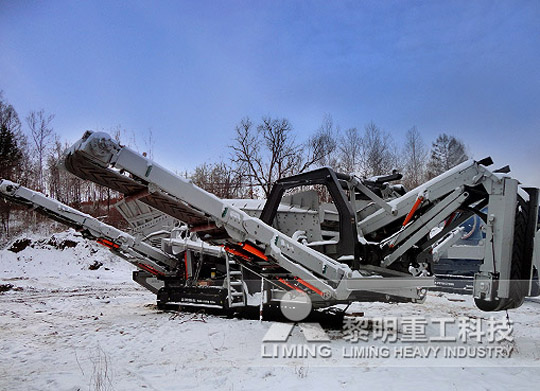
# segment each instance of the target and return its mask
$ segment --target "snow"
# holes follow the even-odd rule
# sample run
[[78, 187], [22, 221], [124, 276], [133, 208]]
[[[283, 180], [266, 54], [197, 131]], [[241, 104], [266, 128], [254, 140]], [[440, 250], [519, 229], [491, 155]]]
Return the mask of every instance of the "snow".
[[[451, 359], [427, 358], [344, 358], [340, 351], [358, 345], [347, 341], [342, 330], [327, 330], [334, 355], [324, 358], [265, 358], [262, 354], [262, 339], [274, 322], [243, 319], [229, 319], [195, 312], [161, 311], [155, 308], [155, 296], [131, 281], [132, 266], [96, 244], [85, 240], [73, 231], [55, 234], [55, 243], [71, 240], [77, 243], [76, 247], [61, 249], [49, 242], [50, 237], [31, 236], [33, 246], [16, 253], [0, 250], [0, 284], [11, 284], [16, 288], [0, 294], [0, 325], [2, 332], [0, 343], [0, 390], [147, 390], [217, 389], [228, 390], [305, 389], [314, 390], [353, 389], [418, 390], [447, 389], [489, 390], [500, 389], [529, 389], [540, 381], [540, 303], [526, 302], [521, 308], [508, 312], [513, 323], [513, 343], [500, 345], [514, 349], [511, 358], [480, 359], [476, 358]], [[466, 317], [487, 319], [490, 315], [476, 309], [470, 297], [430, 292], [425, 304], [354, 303], [347, 312], [364, 312], [366, 317], [391, 317], [424, 316], [430, 318]], [[305, 340], [296, 326], [287, 343], [302, 344]], [[98, 270], [88, 269], [96, 261], [103, 264]], [[428, 333], [435, 333], [434, 327], [428, 327]], [[373, 343], [378, 347], [391, 345]]]

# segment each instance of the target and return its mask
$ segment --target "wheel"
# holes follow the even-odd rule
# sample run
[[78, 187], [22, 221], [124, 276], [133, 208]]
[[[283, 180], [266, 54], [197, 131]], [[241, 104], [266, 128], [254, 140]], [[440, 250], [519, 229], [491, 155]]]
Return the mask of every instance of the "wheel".
[[475, 298], [475, 304], [480, 309], [487, 312], [505, 310], [519, 307], [523, 302], [528, 292], [528, 282], [529, 278], [527, 270], [523, 270], [523, 260], [526, 250], [526, 244], [527, 224], [529, 216], [529, 205], [519, 194], [517, 197], [517, 203], [514, 230], [514, 237], [512, 253], [512, 259], [510, 275], [510, 298], [503, 298], [490, 301]]

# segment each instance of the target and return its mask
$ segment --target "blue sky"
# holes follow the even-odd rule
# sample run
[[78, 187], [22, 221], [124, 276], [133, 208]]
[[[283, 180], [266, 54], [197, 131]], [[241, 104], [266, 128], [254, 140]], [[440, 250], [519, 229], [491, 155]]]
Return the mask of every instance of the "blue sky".
[[189, 170], [201, 163], [227, 157], [235, 126], [245, 115], [257, 120], [264, 115], [290, 119], [300, 141], [319, 127], [325, 114], [330, 114], [341, 128], [362, 127], [371, 120], [393, 135], [399, 144], [408, 128], [416, 125], [429, 145], [441, 131], [461, 137], [476, 159], [491, 155], [498, 165], [511, 164], [514, 176], [529, 184], [540, 185], [540, 1], [157, 1], [20, 1], [0, 0], [0, 89], [23, 118], [30, 110], [42, 108], [56, 115], [53, 127], [63, 138], [74, 142], [86, 129], [107, 130], [119, 125], [137, 134], [141, 145], [143, 134], [150, 129], [154, 132], [156, 160], [174, 170]]

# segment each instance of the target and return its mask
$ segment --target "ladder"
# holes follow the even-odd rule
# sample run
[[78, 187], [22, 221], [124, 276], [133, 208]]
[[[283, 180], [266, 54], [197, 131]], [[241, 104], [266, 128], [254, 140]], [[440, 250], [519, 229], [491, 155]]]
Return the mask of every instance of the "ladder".
[[226, 278], [227, 291], [228, 293], [227, 300], [229, 308], [244, 307], [246, 304], [245, 290], [243, 276], [243, 267], [236, 262], [230, 257], [225, 252]]

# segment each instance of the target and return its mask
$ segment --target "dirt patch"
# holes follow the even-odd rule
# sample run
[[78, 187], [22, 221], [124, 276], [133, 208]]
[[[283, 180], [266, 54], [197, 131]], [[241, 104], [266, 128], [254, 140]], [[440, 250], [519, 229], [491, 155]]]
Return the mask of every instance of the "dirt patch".
[[94, 263], [88, 266], [89, 270], [98, 270], [101, 266], [102, 268], [103, 264], [102, 262], [94, 261]]
[[22, 239], [18, 239], [7, 249], [10, 251], [17, 253], [27, 248], [32, 242], [30, 239], [26, 238]]
[[56, 249], [63, 250], [67, 248], [73, 248], [77, 246], [79, 242], [69, 239], [60, 239], [53, 235], [50, 239], [44, 239], [33, 241], [28, 238], [22, 238], [18, 239], [12, 243], [8, 250], [15, 253], [18, 253], [24, 250], [28, 247], [35, 248], [43, 248], [52, 247]]
[[69, 239], [59, 240], [53, 235], [49, 240], [47, 243], [48, 245], [56, 248], [60, 250], [63, 250], [67, 248], [73, 248], [77, 246], [78, 244], [77, 242]]
[[12, 290], [15, 291], [21, 291], [24, 289], [21, 287], [15, 287], [11, 284], [0, 284], [0, 293]]

